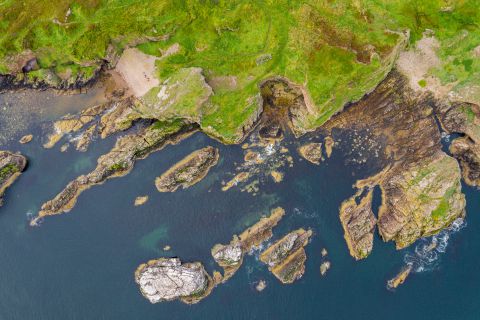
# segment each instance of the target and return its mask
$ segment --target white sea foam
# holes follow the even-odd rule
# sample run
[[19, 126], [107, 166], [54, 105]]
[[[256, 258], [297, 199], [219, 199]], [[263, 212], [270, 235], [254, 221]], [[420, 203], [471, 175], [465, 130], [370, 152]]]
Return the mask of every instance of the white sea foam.
[[464, 219], [458, 218], [452, 224], [452, 225], [439, 233], [429, 238], [424, 238], [420, 239], [418, 244], [414, 248], [413, 252], [409, 252], [405, 255], [404, 259], [405, 265], [412, 265], [412, 271], [417, 273], [421, 272], [434, 270], [438, 267], [440, 260], [442, 254], [446, 252], [450, 238], [454, 234], [458, 232], [467, 225]]
[[308, 219], [316, 219], [320, 217], [316, 211], [311, 211], [303, 210], [297, 207], [293, 209], [294, 214], [302, 217]]

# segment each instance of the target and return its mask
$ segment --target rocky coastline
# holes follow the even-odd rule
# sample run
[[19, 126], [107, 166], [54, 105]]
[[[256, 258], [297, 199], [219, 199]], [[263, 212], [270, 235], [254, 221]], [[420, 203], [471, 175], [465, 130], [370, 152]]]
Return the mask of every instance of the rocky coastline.
[[[392, 72], [389, 76], [375, 91], [333, 118], [326, 125], [326, 129], [330, 130], [334, 128], [345, 130], [368, 128], [378, 142], [383, 144], [383, 154], [380, 160], [383, 164], [383, 170], [377, 174], [366, 179], [357, 181], [356, 186], [360, 193], [378, 185], [382, 193], [382, 204], [379, 209], [376, 225], [384, 241], [394, 241], [398, 249], [405, 248], [421, 237], [430, 236], [449, 226], [456, 218], [465, 216], [465, 198], [461, 190], [461, 177], [459, 165], [454, 159], [442, 151], [440, 130], [436, 122], [434, 106], [436, 102], [432, 95], [414, 93], [408, 86], [404, 77], [397, 72]], [[367, 257], [371, 241], [364, 241], [372, 237], [370, 228], [374, 221], [371, 214], [359, 214], [355, 225], [365, 226], [357, 236], [348, 236], [350, 227], [345, 228], [350, 248], [364, 248], [360, 255], [355, 249], [352, 255], [357, 258]], [[371, 205], [371, 200], [365, 199], [361, 206], [367, 208]], [[367, 231], [368, 237], [362, 236]]]
[[0, 151], [0, 208], [3, 203], [3, 196], [6, 190], [15, 182], [25, 169], [27, 165], [27, 159], [22, 155], [18, 153], [14, 153], [7, 151]]

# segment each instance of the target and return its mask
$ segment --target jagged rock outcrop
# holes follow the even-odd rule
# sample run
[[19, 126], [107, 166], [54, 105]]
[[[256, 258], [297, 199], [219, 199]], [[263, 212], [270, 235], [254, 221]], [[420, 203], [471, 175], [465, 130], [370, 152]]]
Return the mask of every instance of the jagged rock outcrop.
[[75, 204], [79, 195], [85, 190], [94, 185], [102, 183], [108, 179], [125, 175], [132, 169], [136, 160], [145, 158], [152, 152], [159, 150], [168, 144], [176, 143], [194, 132], [196, 128], [191, 125], [185, 125], [181, 122], [176, 121], [171, 123], [163, 123], [157, 122], [145, 128], [134, 134], [127, 135], [119, 138], [111, 151], [98, 159], [96, 168], [91, 172], [86, 175], [82, 175], [71, 182], [53, 199], [43, 204], [37, 218], [31, 221], [34, 225], [38, 219], [46, 216], [59, 214], [70, 211]]
[[356, 202], [357, 195], [343, 202], [340, 208], [340, 219], [345, 233], [344, 236], [348, 246], [351, 256], [358, 260], [367, 257], [370, 253], [372, 251], [376, 219], [372, 210], [372, 197], [373, 191], [369, 190], [365, 196], [361, 198], [359, 203]]
[[288, 234], [263, 251], [260, 256], [260, 260], [268, 265], [270, 270], [282, 283], [287, 284], [292, 283], [296, 280], [301, 278], [305, 270], [305, 266], [306, 256], [304, 248], [307, 244], [312, 234], [311, 230], [298, 229]]
[[179, 299], [183, 302], [190, 304], [196, 303], [207, 296], [213, 288], [213, 281], [200, 262], [187, 263], [183, 263], [177, 258], [161, 258], [157, 260], [152, 260], [139, 266], [135, 273], [135, 282], [139, 285], [142, 295], [152, 303], [156, 303], [164, 301], [170, 301]]
[[412, 265], [408, 265], [402, 269], [395, 277], [387, 281], [387, 288], [392, 290], [403, 284], [406, 280], [410, 274], [412, 270]]
[[215, 166], [217, 164], [219, 157], [218, 149], [210, 146], [209, 146], [193, 152], [189, 155], [166, 171], [166, 172], [156, 179], [155, 184], [159, 192], [175, 192], [180, 186], [184, 189], [190, 187], [203, 179], [208, 173], [211, 167]]
[[444, 105], [438, 108], [439, 119], [444, 129], [449, 133], [459, 133], [465, 136], [453, 140], [450, 146], [450, 151], [454, 157], [458, 160], [461, 166], [463, 177], [466, 183], [472, 186], [480, 186], [480, 106], [468, 103], [456, 103], [452, 105]]
[[[340, 133], [355, 129], [368, 129], [384, 150], [379, 160], [384, 169], [378, 174], [368, 179], [357, 181], [357, 187], [361, 190], [378, 185], [382, 192], [382, 204], [379, 210], [377, 222], [379, 233], [385, 241], [394, 240], [398, 249], [406, 247], [421, 237], [432, 235], [449, 226], [455, 219], [464, 215], [465, 197], [461, 191], [460, 170], [457, 162], [442, 151], [440, 140], [440, 132], [433, 113], [434, 99], [428, 94], [416, 94], [409, 88], [404, 77], [394, 71], [370, 94], [330, 120], [325, 126], [326, 130], [338, 129]], [[371, 215], [365, 215], [365, 225], [371, 219]]]
[[272, 230], [278, 223], [281, 220], [285, 213], [284, 209], [278, 207], [273, 209], [268, 217], [263, 217], [256, 223], [243, 232], [238, 236], [234, 235], [232, 240], [228, 245], [217, 244], [212, 248], [211, 252], [214, 259], [224, 270], [222, 282], [224, 282], [234, 275], [235, 273], [240, 267], [243, 261], [243, 256], [253, 248], [258, 246], [265, 241], [272, 237]]
[[275, 116], [289, 125], [296, 136], [299, 136], [305, 132], [305, 124], [308, 118], [313, 113], [311, 103], [309, 100], [306, 90], [301, 86], [297, 85], [282, 77], [272, 77], [260, 83], [260, 87], [263, 99], [266, 103], [267, 108], [265, 108], [266, 118], [272, 118], [270, 114], [276, 114]]
[[322, 159], [322, 143], [308, 143], [298, 148], [298, 151], [301, 156], [311, 163], [319, 165]]
[[0, 208], [3, 203], [3, 196], [7, 188], [14, 183], [24, 170], [27, 164], [27, 160], [23, 155], [19, 154], [12, 153], [8, 151], [0, 151]]

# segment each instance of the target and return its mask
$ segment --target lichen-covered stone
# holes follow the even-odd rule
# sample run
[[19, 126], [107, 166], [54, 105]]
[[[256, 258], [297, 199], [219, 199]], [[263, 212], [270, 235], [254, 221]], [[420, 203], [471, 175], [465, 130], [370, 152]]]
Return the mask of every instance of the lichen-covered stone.
[[161, 258], [157, 260], [152, 260], [145, 264], [140, 265], [135, 273], [135, 282], [139, 285], [142, 295], [152, 303], [156, 303], [164, 301], [170, 301], [178, 299], [186, 303], [192, 304], [198, 302], [209, 294], [213, 285], [213, 281], [205, 270], [202, 264], [198, 262], [190, 263], [183, 263], [177, 258]]
[[218, 149], [210, 146], [195, 151], [170, 168], [166, 172], [156, 179], [155, 184], [159, 192], [175, 192], [180, 186], [184, 189], [189, 187], [201, 181], [208, 173], [211, 167], [215, 166], [217, 164], [219, 157]]

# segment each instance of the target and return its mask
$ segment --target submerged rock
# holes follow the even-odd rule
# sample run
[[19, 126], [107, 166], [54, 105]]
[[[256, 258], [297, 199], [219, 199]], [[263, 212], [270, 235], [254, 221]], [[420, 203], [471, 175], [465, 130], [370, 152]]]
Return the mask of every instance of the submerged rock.
[[0, 207], [3, 203], [3, 196], [7, 188], [14, 183], [17, 178], [21, 175], [25, 168], [27, 163], [27, 159], [23, 156], [19, 154], [15, 154], [8, 151], [0, 151]]
[[177, 258], [161, 258], [157, 260], [152, 260], [139, 266], [135, 273], [135, 282], [139, 285], [142, 295], [152, 303], [156, 303], [164, 301], [170, 301], [179, 299], [183, 302], [190, 304], [196, 303], [207, 296], [213, 287], [213, 282], [210, 276], [209, 276], [200, 262], [188, 263], [183, 263]]
[[240, 172], [231, 180], [226, 183], [222, 188], [222, 191], [228, 191], [228, 190], [242, 182], [246, 181], [250, 176], [250, 173], [248, 172]]
[[228, 245], [217, 244], [212, 248], [211, 252], [214, 259], [224, 270], [222, 282], [224, 282], [234, 275], [241, 265], [242, 264], [244, 255], [254, 247], [258, 246], [272, 236], [272, 230], [278, 223], [285, 214], [285, 210], [279, 207], [271, 210], [271, 214], [267, 217], [263, 217], [256, 223], [243, 232], [238, 236], [234, 235], [232, 240]]
[[271, 272], [284, 284], [289, 284], [302, 277], [305, 269], [306, 254], [304, 248], [307, 244], [312, 234], [312, 230], [299, 229], [288, 234], [261, 253], [260, 260], [268, 265]]
[[203, 179], [208, 173], [211, 167], [215, 166], [217, 164], [219, 157], [218, 149], [210, 146], [195, 151], [176, 164], [155, 180], [155, 184], [159, 192], [174, 192], [180, 187], [185, 189], [195, 184]]
[[340, 219], [345, 233], [344, 236], [351, 255], [357, 260], [365, 258], [369, 255], [373, 247], [373, 243], [376, 220], [371, 207], [372, 203], [372, 189], [367, 194], [367, 195], [360, 199], [360, 203], [357, 204], [355, 196], [343, 202], [340, 208]]
[[298, 151], [300, 155], [308, 161], [314, 164], [320, 164], [320, 162], [322, 158], [322, 144], [320, 143], [309, 143], [307, 144], [302, 146], [298, 148]]
[[111, 178], [126, 175], [133, 167], [136, 160], [144, 158], [153, 152], [162, 149], [165, 145], [176, 143], [194, 132], [195, 128], [190, 125], [185, 125], [181, 122], [164, 123], [156, 122], [150, 126], [141, 130], [137, 133], [120, 137], [111, 151], [98, 159], [96, 168], [91, 172], [86, 175], [82, 175], [71, 182], [53, 199], [43, 204], [37, 218], [31, 221], [32, 225], [36, 224], [37, 219], [47, 216], [59, 214], [70, 211], [74, 206], [79, 195], [85, 190], [94, 185], [100, 184]]

